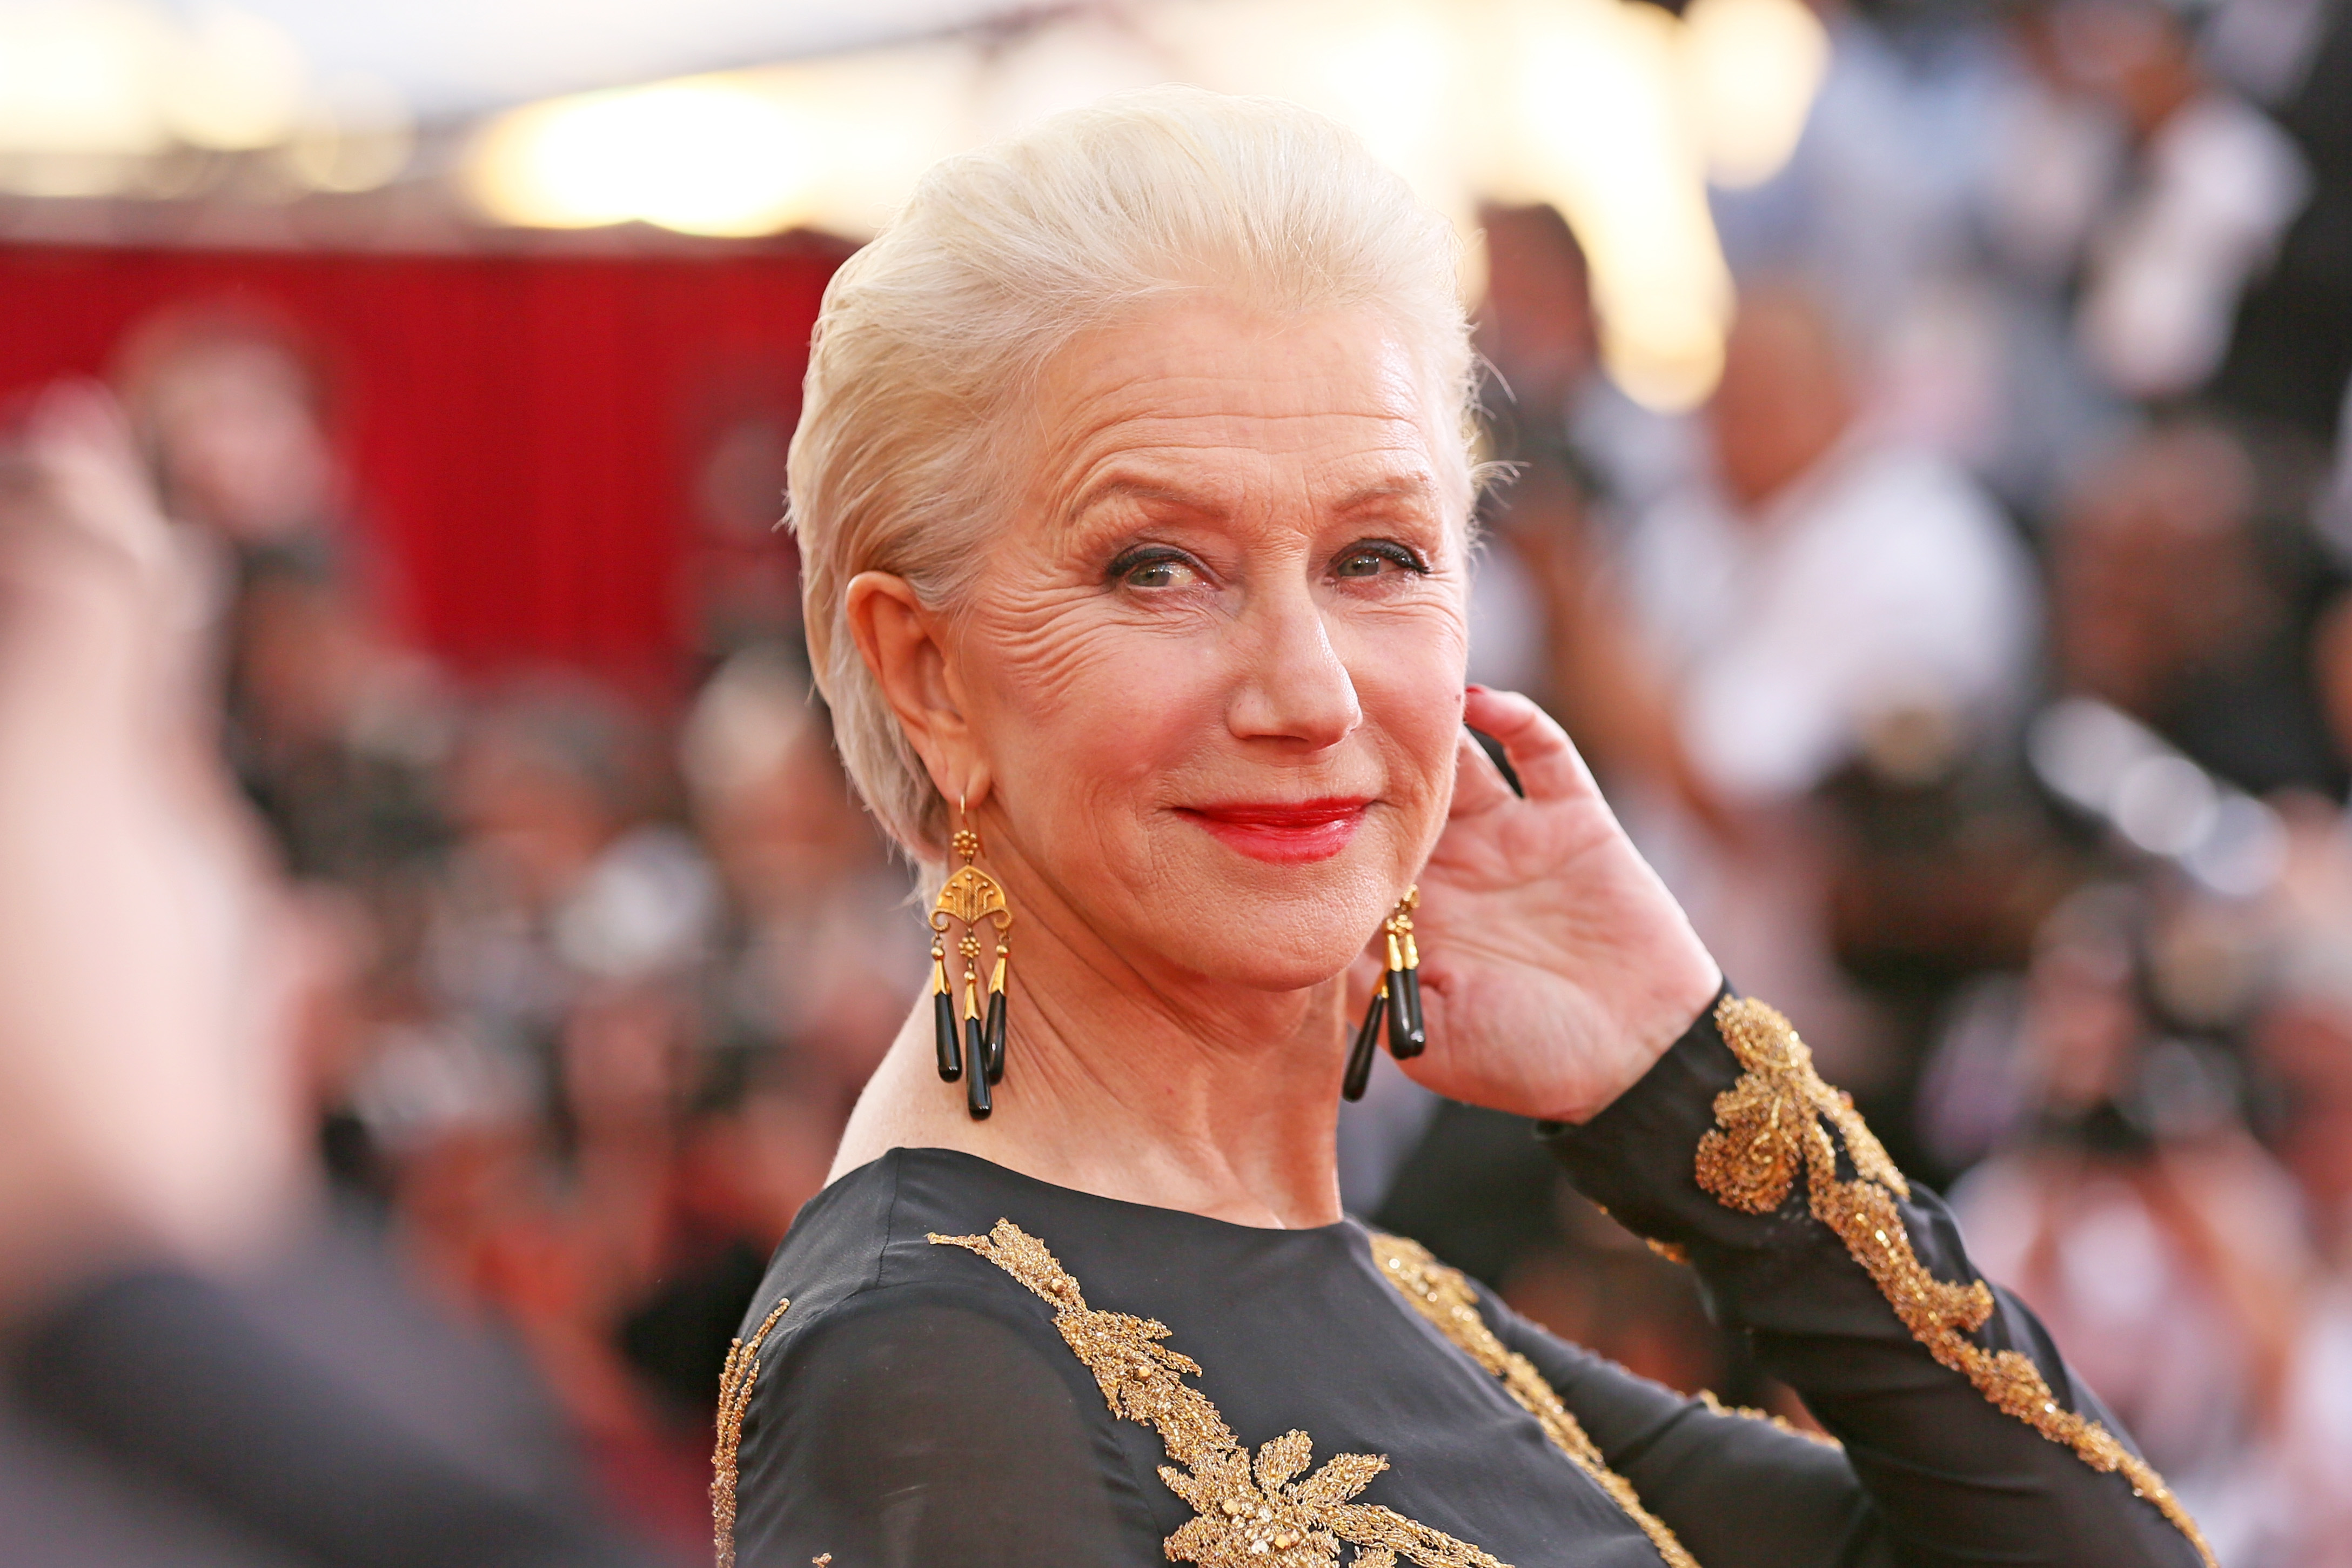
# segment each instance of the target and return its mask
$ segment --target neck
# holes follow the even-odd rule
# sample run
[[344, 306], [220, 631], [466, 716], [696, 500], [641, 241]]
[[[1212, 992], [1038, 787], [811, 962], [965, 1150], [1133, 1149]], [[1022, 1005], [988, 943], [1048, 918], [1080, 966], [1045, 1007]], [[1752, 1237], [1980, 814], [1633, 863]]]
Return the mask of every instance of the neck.
[[1007, 1065], [989, 1121], [970, 1121], [961, 1087], [940, 1082], [934, 1063], [931, 997], [921, 996], [859, 1100], [829, 1180], [898, 1147], [941, 1147], [961, 1150], [1049, 1183], [1100, 1195], [1255, 1226], [1288, 1228], [1328, 1224], [1340, 1217], [1335, 1156], [1336, 1110], [1345, 1050], [1339, 981], [1285, 994], [1222, 985], [1198, 976], [1147, 977], [1092, 940], [1080, 921], [1029, 919], [1016, 942], [1009, 1001]]

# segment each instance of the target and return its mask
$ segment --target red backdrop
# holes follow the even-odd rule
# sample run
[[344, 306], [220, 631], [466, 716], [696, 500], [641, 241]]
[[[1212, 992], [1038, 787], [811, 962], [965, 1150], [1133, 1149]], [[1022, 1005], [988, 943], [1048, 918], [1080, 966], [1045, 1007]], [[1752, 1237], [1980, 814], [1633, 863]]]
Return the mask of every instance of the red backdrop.
[[338, 377], [340, 441], [356, 475], [362, 517], [394, 565], [404, 613], [415, 637], [464, 668], [558, 659], [640, 678], [674, 665], [680, 627], [677, 571], [691, 513], [690, 449], [722, 402], [751, 396], [795, 399], [819, 295], [838, 257], [814, 249], [699, 257], [559, 258], [205, 252], [0, 246], [0, 399], [64, 374], [102, 374], [124, 330], [163, 306], [241, 296], [277, 310], [314, 336]]

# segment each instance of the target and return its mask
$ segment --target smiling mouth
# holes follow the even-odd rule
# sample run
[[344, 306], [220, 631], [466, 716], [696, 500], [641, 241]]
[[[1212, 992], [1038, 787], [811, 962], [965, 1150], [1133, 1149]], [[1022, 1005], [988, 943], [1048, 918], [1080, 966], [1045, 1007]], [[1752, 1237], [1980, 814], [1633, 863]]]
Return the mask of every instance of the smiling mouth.
[[1177, 815], [1192, 821], [1227, 847], [1258, 860], [1280, 864], [1307, 863], [1328, 858], [1344, 849], [1361, 824], [1370, 801], [1356, 797], [1336, 797], [1293, 803], [1237, 802], [1177, 809]]

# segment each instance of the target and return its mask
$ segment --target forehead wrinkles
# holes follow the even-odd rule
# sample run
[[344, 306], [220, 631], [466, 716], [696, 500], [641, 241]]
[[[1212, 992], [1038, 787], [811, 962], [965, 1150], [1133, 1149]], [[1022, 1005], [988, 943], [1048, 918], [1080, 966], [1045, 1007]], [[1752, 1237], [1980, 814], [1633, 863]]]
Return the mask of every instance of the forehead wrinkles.
[[1343, 435], [1323, 425], [1316, 439], [1284, 447], [1267, 443], [1265, 422], [1255, 421], [1127, 423], [1056, 469], [1040, 512], [1056, 525], [1072, 526], [1106, 506], [1161, 501], [1223, 518], [1237, 516], [1302, 486], [1318, 508], [1338, 506], [1360, 495], [1409, 498], [1435, 492], [1426, 459], [1412, 426], [1384, 430], [1370, 421]]
[[1160, 354], [1116, 376], [1067, 376], [1038, 407], [1030, 448], [1037, 455], [1029, 486], [1033, 515], [1069, 523], [1110, 489], [1165, 489], [1193, 504], [1229, 513], [1241, 509], [1252, 489], [1301, 458], [1310, 485], [1349, 490], [1394, 479], [1416, 479], [1434, 494], [1433, 438], [1412, 380], [1391, 344], [1382, 342], [1374, 365], [1354, 355], [1315, 354], [1337, 363], [1302, 365], [1290, 374], [1281, 361], [1213, 371], [1192, 363], [1194, 354]]

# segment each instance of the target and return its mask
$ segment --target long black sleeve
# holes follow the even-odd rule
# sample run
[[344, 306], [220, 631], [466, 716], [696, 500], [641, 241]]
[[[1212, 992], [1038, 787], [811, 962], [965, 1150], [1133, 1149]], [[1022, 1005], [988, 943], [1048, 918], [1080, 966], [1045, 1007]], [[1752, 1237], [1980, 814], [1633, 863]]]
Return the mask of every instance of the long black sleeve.
[[2196, 1568], [2205, 1555], [2185, 1515], [2021, 1302], [1979, 1279], [1944, 1204], [1899, 1176], [1844, 1100], [1822, 1085], [1794, 1032], [1770, 1009], [1727, 996], [1698, 1021], [1634, 1088], [1584, 1127], [1549, 1129], [1547, 1139], [1578, 1186], [1636, 1232], [1687, 1256], [1720, 1322], [1747, 1332], [1761, 1365], [1796, 1390], [1844, 1452], [1683, 1401], [1562, 1344], [1488, 1303], [1492, 1318], [1560, 1391], [1612, 1462], [1704, 1562], [1864, 1565]]

